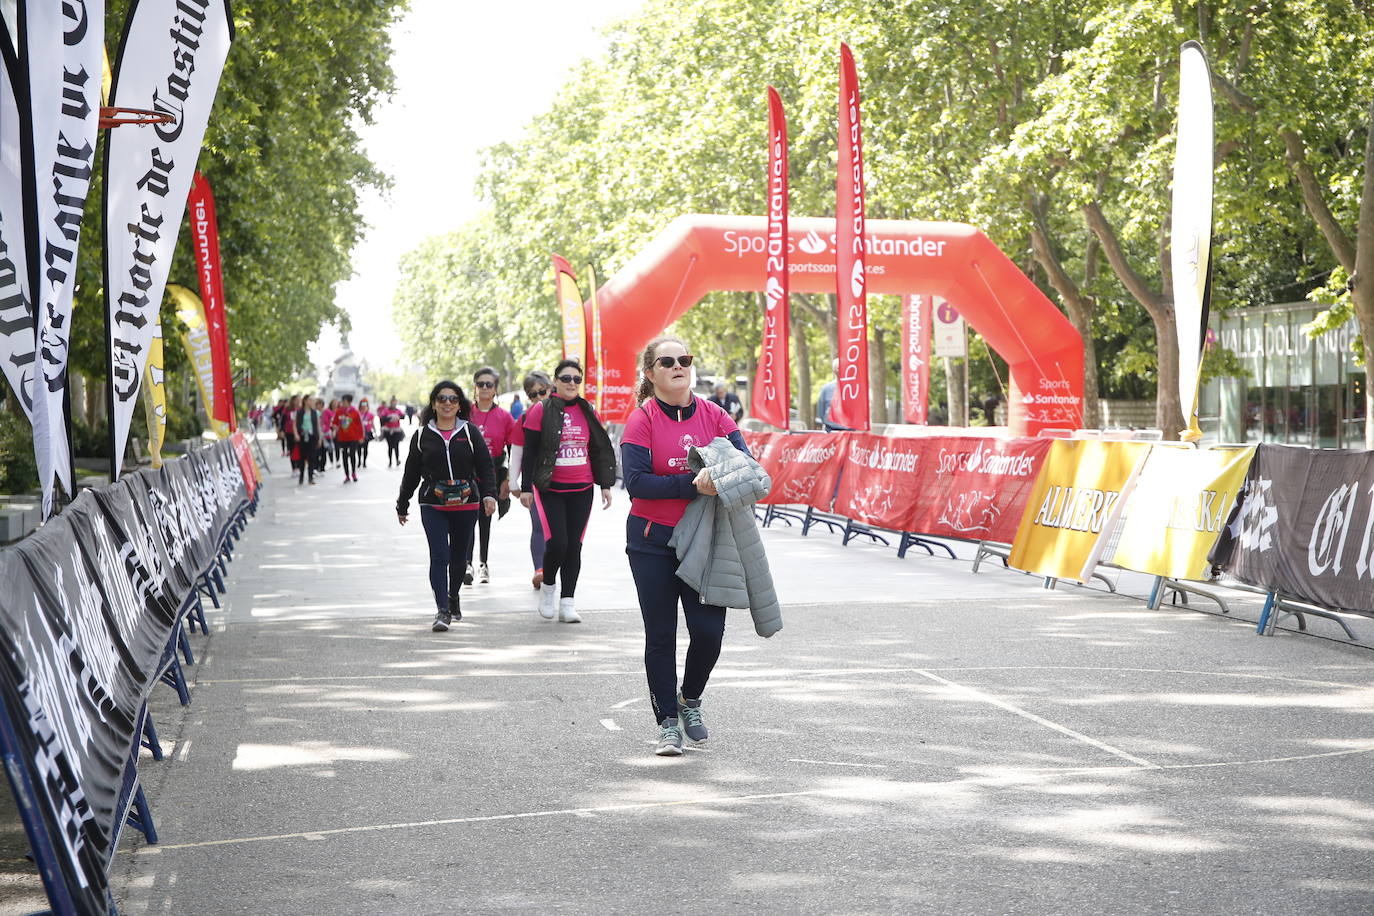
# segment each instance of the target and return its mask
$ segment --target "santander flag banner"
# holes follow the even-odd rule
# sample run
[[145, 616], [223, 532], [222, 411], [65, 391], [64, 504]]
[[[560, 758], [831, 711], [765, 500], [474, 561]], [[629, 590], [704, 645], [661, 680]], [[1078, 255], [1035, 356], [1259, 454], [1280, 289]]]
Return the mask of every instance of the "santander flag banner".
[[555, 289], [560, 312], [563, 335], [563, 358], [577, 359], [583, 366], [585, 373], [586, 361], [587, 339], [586, 317], [581, 297], [572, 269], [566, 259], [554, 253], [552, 260], [554, 271]]
[[20, 139], [22, 130], [15, 78], [20, 76], [8, 30], [0, 23], [0, 103], [0, 362], [7, 382], [26, 415], [32, 422], [37, 355], [33, 303], [30, 293], [24, 214], [23, 168]]
[[848, 46], [842, 42], [839, 104], [838, 166], [836, 188], [836, 280], [838, 311], [837, 333], [838, 363], [837, 391], [831, 408], [831, 422], [856, 430], [867, 431], [870, 427], [866, 296], [864, 183], [860, 121], [860, 101], [857, 75], [852, 54]]
[[191, 230], [201, 297], [204, 306], [210, 339], [213, 374], [214, 401], [211, 416], [232, 431], [237, 427], [233, 403], [232, 381], [218, 233], [214, 197], [208, 180], [200, 173], [195, 172], [188, 200]]
[[70, 445], [67, 440], [65, 403], [71, 316], [81, 224], [93, 169], [100, 100], [105, 10], [104, 0], [26, 0], [20, 4], [21, 52], [27, 65], [31, 166], [22, 173], [32, 179], [27, 192], [29, 282], [34, 298], [38, 367], [33, 394], [34, 445], [42, 488], [44, 518], [52, 513], [54, 474], [72, 494]]
[[1189, 442], [1202, 439], [1196, 411], [1200, 371], [1210, 304], [1210, 297], [1214, 147], [1213, 107], [1210, 69], [1201, 45], [1191, 40], [1181, 47], [1177, 136], [1172, 195], [1171, 260], [1179, 358], [1179, 379], [1181, 402], [1187, 427], [1180, 436]]
[[914, 424], [927, 424], [930, 378], [930, 332], [932, 305], [932, 298], [929, 294], [905, 295], [902, 300], [902, 385], [904, 422]]
[[153, 109], [176, 117], [175, 122], [143, 127], [124, 127], [109, 131], [105, 151], [105, 302], [110, 349], [108, 354], [113, 473], [118, 473], [180, 225], [216, 91], [234, 33], [227, 0], [132, 0], [114, 70], [111, 105]]
[[789, 334], [790, 329], [788, 207], [788, 143], [784, 110], [778, 93], [771, 85], [768, 89], [769, 120], [768, 125], [767, 230], [765, 304], [761, 351], [751, 398], [751, 411], [753, 415], [774, 426], [785, 430], [789, 428], [790, 398]]

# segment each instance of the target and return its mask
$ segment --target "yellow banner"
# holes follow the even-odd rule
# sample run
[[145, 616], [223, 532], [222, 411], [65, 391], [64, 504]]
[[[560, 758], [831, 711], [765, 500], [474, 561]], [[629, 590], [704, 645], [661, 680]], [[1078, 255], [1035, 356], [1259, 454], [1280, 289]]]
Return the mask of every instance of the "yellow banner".
[[230, 432], [226, 423], [214, 419], [210, 406], [213, 402], [213, 370], [208, 325], [203, 304], [199, 297], [186, 288], [175, 284], [167, 284], [166, 289], [176, 304], [178, 317], [187, 328], [180, 336], [194, 370], [202, 402], [206, 409], [207, 422], [218, 439], [228, 438]]
[[141, 387], [149, 433], [148, 440], [148, 450], [153, 469], [162, 467], [161, 451], [165, 440], [166, 418], [166, 402], [164, 380], [164, 348], [161, 324], [159, 319], [155, 325]]
[[1150, 446], [1146, 443], [1084, 440], [1056, 440], [1051, 446], [1020, 523], [1008, 560], [1012, 566], [1035, 574], [1087, 582], [1121, 513], [1123, 498], [1129, 493], [1134, 477]]
[[1254, 448], [1198, 450], [1179, 447], [1155, 446], [1143, 467], [1130, 498], [1113, 562], [1128, 569], [1178, 579], [1204, 579], [1208, 570], [1207, 555], [1224, 526], [1254, 454]]
[[571, 269], [563, 259], [555, 256], [555, 271], [556, 291], [560, 310], [563, 332], [563, 358], [576, 359], [582, 366], [586, 367], [587, 325], [583, 302]]

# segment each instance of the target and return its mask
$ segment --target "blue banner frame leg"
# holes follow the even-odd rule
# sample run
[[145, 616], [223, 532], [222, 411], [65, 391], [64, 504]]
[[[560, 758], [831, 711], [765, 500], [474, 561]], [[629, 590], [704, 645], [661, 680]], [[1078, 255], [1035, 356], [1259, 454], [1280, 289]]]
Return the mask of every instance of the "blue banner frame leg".
[[148, 749], [155, 761], [161, 761], [164, 756], [155, 728], [151, 714], [147, 710], [145, 702], [144, 713], [144, 724], [141, 742], [142, 746]]
[[189, 607], [186, 617], [190, 630], [193, 634], [198, 626], [202, 634], [209, 635], [208, 627], [205, 615], [203, 602], [198, 591], [193, 591], [191, 597], [195, 602]]
[[179, 635], [182, 633], [182, 624], [178, 619], [175, 630], [170, 639], [164, 652], [159, 679], [176, 690], [180, 703], [184, 706], [190, 704], [189, 689], [177, 653]]
[[0, 752], [36, 866], [53, 912], [59, 916], [76, 916], [77, 910], [66, 885], [56, 851], [45, 825], [44, 816], [37, 800], [38, 794], [28, 775], [20, 756], [21, 746], [8, 716], [0, 712]]
[[1162, 600], [1164, 579], [1162, 576], [1155, 576], [1152, 588], [1147, 604], [1147, 608], [1153, 610], [1158, 609]]
[[215, 608], [222, 608], [214, 586], [211, 581], [210, 576], [210, 572], [208, 571], [202, 573], [197, 584], [197, 588], [198, 592], [210, 598]]
[[846, 546], [854, 537], [865, 536], [877, 542], [881, 542], [885, 546], [891, 546], [887, 539], [868, 526], [856, 523], [852, 520], [847, 520], [842, 540], [842, 546]]
[[938, 548], [948, 553], [950, 559], [957, 559], [956, 555], [948, 545], [922, 537], [913, 533], [903, 531], [898, 551], [898, 557], [904, 559], [907, 551], [912, 546], [918, 546], [926, 550], [929, 555], [933, 557], [934, 553], [934, 548]]
[[184, 626], [179, 629], [177, 640], [186, 664], [195, 664], [195, 661], [186, 631]]
[[1276, 623], [1277, 614], [1274, 609], [1277, 593], [1272, 591], [1267, 593], [1265, 602], [1258, 621], [1256, 630], [1257, 634], [1263, 636], [1272, 635], [1271, 616]]
[[134, 792], [133, 801], [126, 819], [127, 823], [144, 834], [147, 843], [156, 845], [159, 841], [154, 821], [140, 780]]

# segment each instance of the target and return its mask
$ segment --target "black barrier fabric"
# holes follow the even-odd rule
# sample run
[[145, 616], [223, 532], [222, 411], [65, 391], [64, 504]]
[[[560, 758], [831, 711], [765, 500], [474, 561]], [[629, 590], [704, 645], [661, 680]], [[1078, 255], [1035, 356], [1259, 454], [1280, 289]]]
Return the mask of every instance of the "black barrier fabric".
[[1374, 616], [1374, 452], [1315, 451], [1299, 447], [1260, 445], [1250, 466], [1245, 484], [1209, 559], [1240, 581], [1320, 606]]
[[200, 574], [215, 557], [222, 533], [248, 497], [233, 445], [225, 441], [154, 471], [142, 470], [98, 491], [87, 491], [29, 538], [0, 552], [0, 691], [19, 762], [33, 788], [39, 823], [25, 825], [44, 834], [54, 850], [59, 879], [79, 913], [109, 913], [108, 870], [125, 811], [117, 809], [143, 704], [154, 683], [181, 606]]

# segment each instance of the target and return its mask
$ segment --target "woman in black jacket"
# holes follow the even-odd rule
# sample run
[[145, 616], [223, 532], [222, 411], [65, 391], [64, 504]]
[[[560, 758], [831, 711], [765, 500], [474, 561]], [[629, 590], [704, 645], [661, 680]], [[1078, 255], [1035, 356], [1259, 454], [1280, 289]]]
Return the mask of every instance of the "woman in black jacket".
[[539, 612], [547, 620], [557, 615], [560, 622], [579, 623], [581, 619], [574, 606], [575, 589], [580, 574], [582, 541], [593, 505], [594, 488], [599, 487], [603, 509], [611, 505], [611, 489], [616, 481], [616, 458], [610, 438], [591, 404], [578, 393], [584, 379], [581, 363], [566, 358], [556, 366], [554, 393], [522, 414], [524, 438], [521, 503], [527, 508], [536, 504], [546, 541]]
[[459, 596], [469, 548], [479, 510], [491, 515], [496, 509], [496, 480], [492, 458], [479, 430], [467, 422], [471, 406], [458, 384], [444, 380], [433, 386], [428, 405], [420, 414], [421, 428], [412, 436], [396, 507], [399, 524], [406, 525], [410, 500], [418, 485], [422, 524], [429, 542], [430, 564], [429, 579], [438, 609], [431, 629], [436, 632], [446, 631], [454, 620], [462, 618]]

